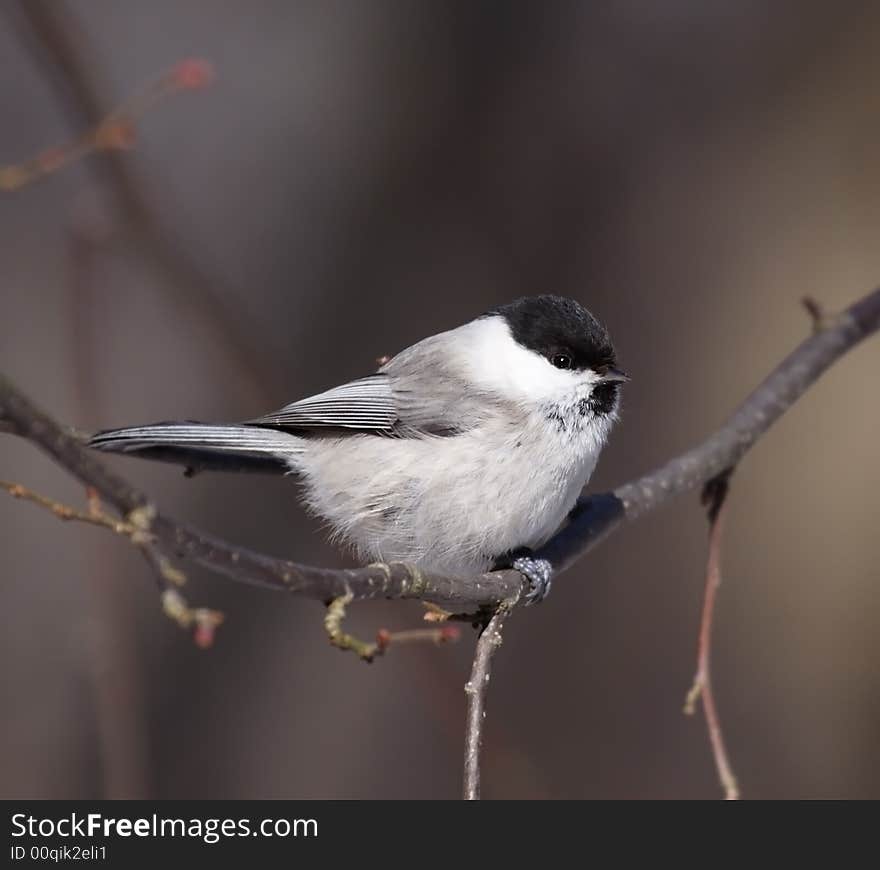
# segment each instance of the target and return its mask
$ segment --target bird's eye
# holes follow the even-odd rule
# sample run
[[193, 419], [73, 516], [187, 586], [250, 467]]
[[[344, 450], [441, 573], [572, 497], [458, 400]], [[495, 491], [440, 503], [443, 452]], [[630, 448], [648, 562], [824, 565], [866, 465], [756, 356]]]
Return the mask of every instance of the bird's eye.
[[574, 362], [572, 356], [566, 353], [556, 353], [551, 356], [550, 360], [552, 365], [557, 368], [565, 370], [569, 370], [573, 368]]

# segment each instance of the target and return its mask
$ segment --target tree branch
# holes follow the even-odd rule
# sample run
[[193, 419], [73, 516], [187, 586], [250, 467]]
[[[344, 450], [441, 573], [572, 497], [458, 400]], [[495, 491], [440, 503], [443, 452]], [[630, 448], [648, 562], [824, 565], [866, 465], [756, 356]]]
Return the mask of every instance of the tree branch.
[[[402, 563], [375, 564], [355, 569], [329, 569], [307, 566], [248, 550], [176, 521], [153, 507], [145, 495], [105, 467], [75, 434], [61, 426], [32, 404], [9, 380], [0, 375], [0, 417], [6, 427], [40, 447], [81, 482], [94, 489], [123, 516], [138, 508], [149, 507], [152, 518], [149, 531], [170, 551], [239, 582], [327, 601], [351, 594], [353, 600], [418, 598], [438, 602], [458, 613], [494, 607], [519, 595], [523, 578], [512, 569], [464, 579], [439, 576]], [[784, 360], [720, 428], [699, 445], [648, 474], [611, 492], [580, 499], [567, 525], [536, 554], [550, 561], [557, 574], [570, 566], [621, 525], [663, 505], [673, 497], [696, 488], [737, 463], [748, 450], [830, 365], [880, 326], [880, 290], [875, 290], [838, 316], [829, 319]]]
[[467, 698], [467, 717], [464, 762], [464, 773], [463, 796], [464, 800], [480, 800], [480, 756], [485, 716], [485, 701], [491, 674], [492, 658], [502, 643], [502, 630], [507, 617], [517, 602], [515, 598], [501, 604], [484, 627], [477, 641], [470, 678], [464, 688]]
[[694, 713], [697, 700], [701, 698], [712, 751], [719, 778], [727, 800], [739, 800], [739, 789], [726, 747], [715, 700], [711, 677], [710, 663], [713, 620], [717, 593], [721, 583], [721, 549], [730, 473], [724, 472], [706, 484], [703, 494], [703, 501], [707, 508], [709, 523], [709, 541], [706, 570], [704, 598], [698, 642], [697, 667], [693, 683], [685, 702], [684, 711], [688, 716]]

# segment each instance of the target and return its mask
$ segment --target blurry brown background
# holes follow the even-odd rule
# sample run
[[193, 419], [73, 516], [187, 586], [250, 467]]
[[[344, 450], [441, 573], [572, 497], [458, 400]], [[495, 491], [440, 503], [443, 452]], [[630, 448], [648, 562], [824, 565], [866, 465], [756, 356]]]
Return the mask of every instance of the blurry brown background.
[[[59, 418], [87, 429], [173, 418], [242, 419], [371, 369], [376, 358], [523, 293], [556, 292], [577, 297], [607, 322], [630, 373], [624, 417], [591, 487], [612, 487], [685, 448], [715, 426], [810, 328], [798, 301], [806, 293], [839, 308], [880, 282], [880, 5], [866, 2], [475, 3], [85, 0], [54, 4], [105, 109], [183, 57], [206, 56], [218, 72], [212, 88], [172, 98], [143, 119], [136, 149], [125, 156], [160, 234], [182, 257], [131, 228], [99, 156], [0, 199], [0, 368]], [[0, 765], [3, 797], [457, 797], [460, 785], [465, 683], [473, 638], [449, 648], [399, 648], [371, 667], [327, 647], [319, 605], [238, 586], [192, 568], [189, 597], [228, 614], [213, 651], [201, 651], [162, 614], [148, 568], [124, 541], [0, 498], [3, 708]], [[880, 797], [879, 341], [844, 358], [756, 447], [734, 479], [714, 656], [716, 690], [733, 760], [746, 797]], [[703, 721], [680, 714], [693, 671], [706, 527], [694, 497], [621, 531], [557, 583], [548, 602], [512, 619], [491, 685], [484, 780], [485, 797], [718, 797]], [[264, 477], [183, 476], [171, 467], [116, 459], [116, 466], [174, 514], [255, 548], [329, 566], [343, 562], [299, 507], [291, 482]], [[0, 21], [0, 164], [17, 162], [84, 129], [69, 83], [17, 2], [3, 0]], [[2, 438], [0, 475], [78, 504], [82, 490], [30, 446]], [[362, 632], [416, 625], [416, 605], [376, 604], [357, 607], [351, 624]], [[239, 352], [191, 300], [206, 289], [218, 297], [250, 351]]]

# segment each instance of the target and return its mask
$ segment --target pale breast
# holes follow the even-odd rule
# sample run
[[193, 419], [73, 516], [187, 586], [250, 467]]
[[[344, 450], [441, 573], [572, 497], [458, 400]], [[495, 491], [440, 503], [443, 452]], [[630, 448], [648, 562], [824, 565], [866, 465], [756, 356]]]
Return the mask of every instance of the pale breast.
[[353, 544], [364, 559], [413, 562], [435, 571], [464, 576], [488, 569], [496, 557], [519, 547], [537, 548], [560, 526], [594, 468], [603, 439], [577, 436], [531, 414], [530, 422], [501, 417], [457, 436], [398, 439], [366, 435], [311, 441], [296, 466], [304, 481], [309, 508], [329, 522], [336, 536]]

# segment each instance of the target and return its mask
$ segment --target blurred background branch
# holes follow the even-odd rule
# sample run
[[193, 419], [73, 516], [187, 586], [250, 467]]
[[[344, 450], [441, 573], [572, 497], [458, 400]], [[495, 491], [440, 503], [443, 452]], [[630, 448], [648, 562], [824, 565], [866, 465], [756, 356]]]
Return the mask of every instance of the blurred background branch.
[[107, 76], [101, 68], [98, 52], [67, 0], [18, 0], [18, 11], [25, 39], [42, 66], [74, 128], [91, 128], [72, 153], [95, 147], [106, 151], [106, 159], [91, 165], [104, 189], [112, 195], [120, 223], [140, 249], [145, 261], [161, 272], [166, 280], [156, 284], [171, 289], [174, 301], [213, 333], [216, 342], [230, 356], [236, 369], [248, 379], [249, 389], [269, 404], [283, 394], [277, 367], [268, 359], [261, 343], [250, 338], [256, 331], [246, 328], [247, 312], [233, 309], [227, 302], [231, 294], [218, 285], [217, 279], [206, 272], [163, 226], [133, 167], [115, 150], [129, 147], [133, 134], [131, 125], [146, 108], [170, 91], [204, 86], [213, 74], [208, 64], [200, 60], [182, 61], [169, 73], [113, 111], [105, 91]]

